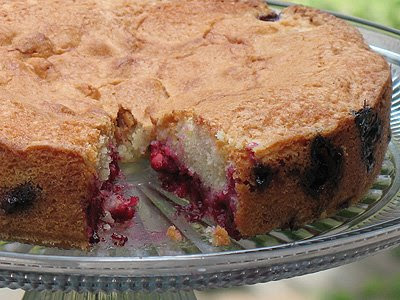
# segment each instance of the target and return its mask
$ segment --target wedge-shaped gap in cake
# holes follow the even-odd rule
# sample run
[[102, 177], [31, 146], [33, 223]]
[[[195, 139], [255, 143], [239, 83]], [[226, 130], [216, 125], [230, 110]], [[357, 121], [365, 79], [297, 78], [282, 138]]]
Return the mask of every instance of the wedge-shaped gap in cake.
[[127, 162], [131, 162], [136, 161], [145, 154], [148, 148], [150, 142], [151, 136], [152, 126], [143, 123], [138, 121], [133, 115], [131, 111], [125, 108], [120, 107], [115, 121], [115, 138], [117, 145], [117, 150], [122, 161]]

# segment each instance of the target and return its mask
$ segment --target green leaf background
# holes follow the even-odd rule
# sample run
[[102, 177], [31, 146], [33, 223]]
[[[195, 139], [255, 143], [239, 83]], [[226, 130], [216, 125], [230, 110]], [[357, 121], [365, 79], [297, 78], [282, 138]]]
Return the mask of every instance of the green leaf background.
[[347, 14], [374, 21], [382, 24], [400, 29], [400, 0], [297, 0], [293, 0], [293, 2], [327, 10], [338, 11]]

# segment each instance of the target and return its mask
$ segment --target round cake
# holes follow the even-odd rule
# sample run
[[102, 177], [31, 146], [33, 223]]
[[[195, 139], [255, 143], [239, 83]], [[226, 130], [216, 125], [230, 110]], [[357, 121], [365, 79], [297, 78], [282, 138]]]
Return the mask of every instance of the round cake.
[[25, 1], [2, 1], [0, 8], [0, 238], [37, 244], [87, 249], [98, 240], [97, 230], [100, 223], [130, 222], [138, 199], [125, 198], [115, 179], [120, 175], [118, 161], [134, 162], [138, 157], [147, 157], [165, 189], [191, 201], [191, 206], [180, 209], [191, 221], [209, 215], [235, 239], [268, 232], [272, 229], [298, 226], [334, 212], [359, 200], [374, 180], [380, 169], [390, 136], [389, 115], [392, 90], [390, 68], [386, 61], [367, 46], [356, 28], [330, 15], [311, 8], [292, 6], [279, 13], [272, 10], [262, 0], [207, 0], [201, 1], [179, 0], [105, 0], [59, 1], [53, 0]]

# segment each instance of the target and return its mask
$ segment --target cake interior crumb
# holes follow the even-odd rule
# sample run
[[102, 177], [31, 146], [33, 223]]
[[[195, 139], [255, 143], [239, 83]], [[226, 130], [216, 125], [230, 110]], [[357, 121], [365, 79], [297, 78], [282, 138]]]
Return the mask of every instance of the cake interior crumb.
[[110, 145], [110, 138], [104, 135], [100, 137], [99, 144], [99, 151], [97, 160], [99, 170], [98, 172], [98, 176], [100, 181], [107, 181], [110, 175], [110, 168], [109, 166], [112, 161]]
[[177, 155], [180, 159], [181, 163], [189, 168], [190, 173], [194, 173], [198, 174], [205, 186], [210, 187], [212, 191], [220, 191], [225, 189], [227, 185], [226, 173], [228, 166], [226, 161], [216, 144], [216, 138], [210, 135], [208, 131], [201, 126], [197, 125], [193, 118], [188, 118], [179, 122], [176, 126], [165, 131], [159, 129], [158, 136], [159, 141], [168, 140], [168, 145]]
[[124, 137], [124, 141], [118, 146], [118, 151], [121, 157], [122, 161], [127, 162], [133, 162], [145, 154], [148, 147], [150, 143], [150, 130], [140, 125], [136, 125], [135, 127], [130, 130], [128, 134]]
[[134, 162], [139, 158], [144, 155], [150, 143], [151, 127], [138, 123], [130, 111], [126, 109], [120, 108], [116, 122], [115, 135], [115, 139], [117, 143], [117, 149], [122, 161], [127, 162]]

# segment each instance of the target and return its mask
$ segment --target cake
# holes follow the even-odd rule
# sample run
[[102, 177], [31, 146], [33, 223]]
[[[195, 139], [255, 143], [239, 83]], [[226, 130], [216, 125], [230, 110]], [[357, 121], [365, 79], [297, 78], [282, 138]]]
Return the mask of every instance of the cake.
[[276, 227], [295, 227], [358, 201], [372, 183], [379, 171], [390, 136], [389, 121], [391, 86], [390, 68], [384, 59], [370, 50], [357, 30], [343, 21], [320, 11], [300, 6], [289, 7], [278, 14], [260, 0], [223, 1], [157, 0], [60, 1], [52, 0], [26, 1], [2, 1], [0, 5], [0, 238], [50, 246], [87, 249], [99, 239], [97, 232], [100, 223], [128, 222], [133, 216], [138, 199], [124, 196], [118, 162], [133, 162], [140, 157], [148, 157], [151, 165], [159, 174], [161, 184], [167, 190], [192, 201], [191, 208], [181, 208], [192, 221], [209, 214], [233, 237], [239, 238], [267, 232]]

